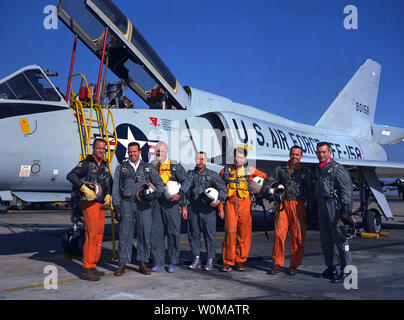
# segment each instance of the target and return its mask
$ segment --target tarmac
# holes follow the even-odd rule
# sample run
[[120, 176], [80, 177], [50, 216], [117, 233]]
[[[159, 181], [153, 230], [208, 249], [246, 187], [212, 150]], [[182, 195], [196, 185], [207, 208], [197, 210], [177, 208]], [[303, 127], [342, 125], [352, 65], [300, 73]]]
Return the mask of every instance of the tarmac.
[[[368, 238], [357, 237], [350, 240], [350, 246], [353, 256], [353, 275], [349, 282], [342, 284], [334, 284], [320, 276], [325, 268], [319, 237], [319, 230], [309, 229], [307, 233], [304, 259], [295, 276], [288, 275], [289, 257], [289, 245], [287, 239], [285, 263], [280, 274], [273, 276], [266, 273], [272, 268], [271, 252], [274, 233], [273, 229], [268, 232], [269, 240], [265, 234], [264, 214], [260, 211], [253, 211], [253, 235], [249, 259], [245, 264], [246, 270], [242, 272], [234, 270], [226, 273], [221, 271], [221, 250], [224, 236], [223, 223], [218, 223], [217, 232], [217, 262], [213, 271], [191, 270], [187, 268], [192, 259], [186, 232], [186, 223], [182, 227], [180, 263], [175, 274], [163, 271], [147, 276], [139, 273], [137, 261], [128, 265], [128, 272], [119, 278], [113, 275], [119, 264], [113, 257], [111, 227], [111, 220], [107, 218], [101, 259], [97, 268], [107, 273], [100, 281], [92, 282], [81, 280], [82, 262], [81, 257], [68, 255], [62, 251], [61, 239], [65, 231], [71, 227], [69, 209], [52, 207], [42, 210], [18, 210], [0, 214], [0, 300], [153, 300], [160, 303], [165, 300], [176, 301], [194, 301], [286, 300], [402, 300], [404, 296], [404, 231], [404, 201], [393, 195], [387, 198], [395, 217], [394, 221], [387, 221], [382, 217], [384, 237]], [[118, 227], [115, 223], [116, 236], [118, 236]]]

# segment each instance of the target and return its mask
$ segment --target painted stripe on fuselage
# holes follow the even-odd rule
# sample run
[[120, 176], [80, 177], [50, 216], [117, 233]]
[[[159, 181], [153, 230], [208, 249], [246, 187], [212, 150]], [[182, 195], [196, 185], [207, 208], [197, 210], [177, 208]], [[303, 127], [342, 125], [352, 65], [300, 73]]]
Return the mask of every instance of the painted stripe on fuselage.
[[26, 103], [22, 102], [20, 103], [0, 103], [0, 119], [8, 118], [10, 117], [26, 115], [40, 113], [63, 110], [68, 108], [49, 104], [44, 104]]

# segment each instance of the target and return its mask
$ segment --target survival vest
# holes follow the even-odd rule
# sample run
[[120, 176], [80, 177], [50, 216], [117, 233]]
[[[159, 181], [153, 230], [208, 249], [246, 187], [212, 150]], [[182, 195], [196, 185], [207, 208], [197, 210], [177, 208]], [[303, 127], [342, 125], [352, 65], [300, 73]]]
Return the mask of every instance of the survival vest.
[[176, 172], [177, 167], [177, 163], [176, 163], [170, 159], [168, 159], [167, 163], [163, 164], [161, 164], [158, 162], [154, 164], [156, 170], [162, 179], [165, 186], [169, 181], [177, 181]]
[[310, 179], [310, 173], [307, 168], [303, 167], [303, 166], [299, 169], [297, 169], [292, 173], [289, 172], [289, 167], [285, 166], [275, 168], [274, 176], [277, 181], [284, 185], [285, 191], [286, 200], [306, 200], [307, 193], [306, 186], [306, 179]]
[[[126, 160], [121, 164], [120, 171], [120, 178], [119, 180], [121, 197], [130, 198], [135, 196], [140, 186], [146, 182], [151, 182], [150, 173], [151, 167], [150, 169], [150, 164], [144, 162], [140, 165], [137, 171], [135, 173], [134, 171], [129, 161], [130, 160]], [[139, 170], [142, 166], [143, 170]]]
[[[343, 172], [343, 167], [338, 163], [332, 159], [328, 164], [326, 164], [322, 170], [317, 166], [315, 170], [315, 196], [319, 198], [330, 199], [334, 198], [334, 192], [336, 188], [335, 184], [337, 172]], [[339, 187], [344, 187], [343, 185]]]
[[191, 186], [189, 190], [190, 196], [190, 200], [197, 201], [205, 190], [210, 187], [212, 186], [213, 176], [213, 172], [206, 168], [205, 168], [203, 173], [199, 174], [194, 170], [190, 170], [189, 169], [188, 174], [192, 181]]
[[249, 198], [250, 194], [248, 190], [248, 182], [250, 181], [250, 177], [251, 167], [246, 166], [242, 166], [237, 173], [237, 169], [232, 166], [225, 166], [223, 170], [223, 179], [226, 185], [227, 189], [227, 196], [228, 198], [232, 196], [237, 192], [238, 197], [245, 199]]

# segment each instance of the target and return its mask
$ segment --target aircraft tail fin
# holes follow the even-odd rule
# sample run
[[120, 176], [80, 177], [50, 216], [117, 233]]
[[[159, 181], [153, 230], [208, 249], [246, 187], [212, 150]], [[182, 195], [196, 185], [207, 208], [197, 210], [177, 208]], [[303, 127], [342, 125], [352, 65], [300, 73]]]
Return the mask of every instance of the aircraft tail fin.
[[372, 140], [373, 125], [376, 107], [381, 69], [381, 66], [376, 62], [368, 58], [361, 66], [318, 121], [315, 126], [324, 128], [337, 130], [346, 134]]

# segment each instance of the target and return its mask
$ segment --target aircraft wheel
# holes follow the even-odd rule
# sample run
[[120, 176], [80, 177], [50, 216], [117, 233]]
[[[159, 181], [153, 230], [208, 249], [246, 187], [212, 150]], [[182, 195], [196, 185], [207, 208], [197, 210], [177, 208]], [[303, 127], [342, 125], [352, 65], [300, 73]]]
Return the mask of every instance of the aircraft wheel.
[[83, 250], [85, 239], [85, 234], [84, 230], [79, 230], [74, 233], [70, 243], [72, 250], [74, 255], [78, 256], [82, 256], [83, 254]]
[[18, 199], [17, 198], [16, 205], [17, 210], [23, 210], [24, 208], [27, 204], [25, 201]]
[[85, 234], [84, 230], [80, 230], [74, 231], [73, 228], [69, 228], [64, 234], [62, 238], [62, 247], [64, 252], [68, 254], [78, 256], [82, 256], [84, 243], [85, 239]]
[[0, 201], [0, 213], [3, 212], [7, 212], [11, 206], [9, 202], [6, 202]]
[[365, 226], [365, 231], [371, 233], [379, 233], [381, 230], [382, 225], [381, 220], [381, 216], [378, 210], [373, 208], [366, 212], [365, 221], [364, 228]]
[[73, 251], [71, 245], [71, 241], [74, 232], [72, 228], [70, 229], [69, 229], [63, 234], [62, 241], [62, 248], [65, 253], [69, 254], [73, 254]]

